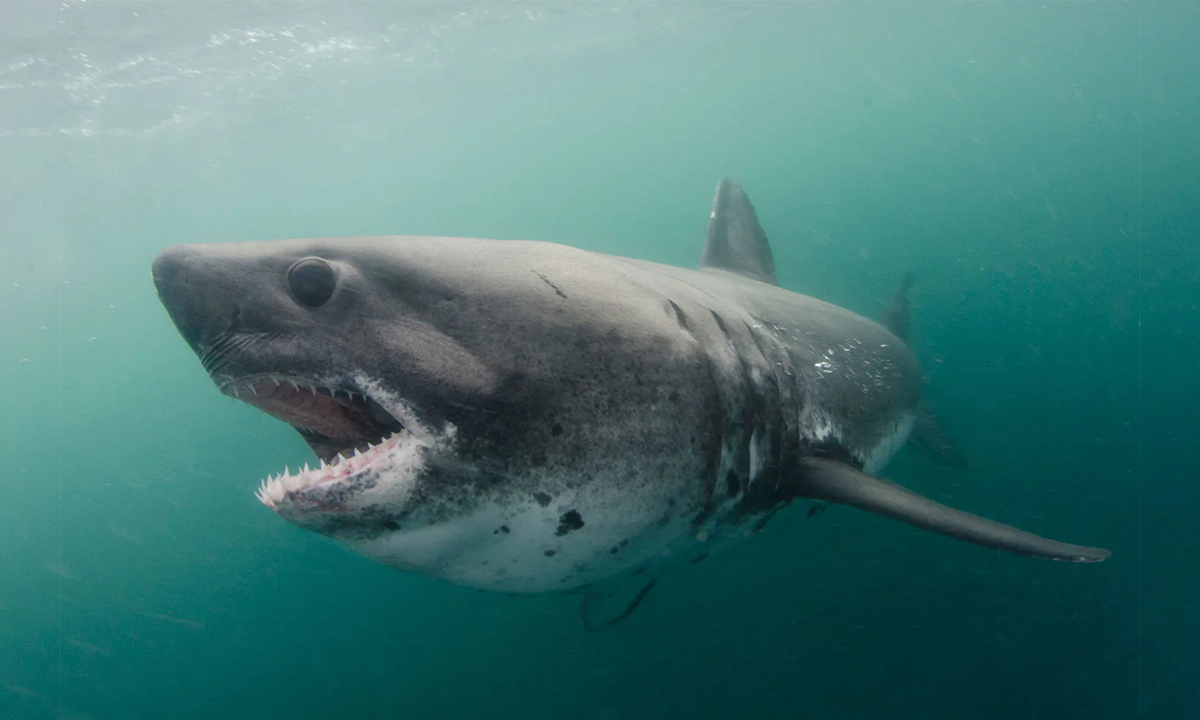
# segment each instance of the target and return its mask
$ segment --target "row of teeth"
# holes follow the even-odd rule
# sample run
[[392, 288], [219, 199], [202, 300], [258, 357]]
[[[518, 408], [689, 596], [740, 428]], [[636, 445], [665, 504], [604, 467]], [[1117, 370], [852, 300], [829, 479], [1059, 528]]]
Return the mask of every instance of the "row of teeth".
[[230, 391], [235, 398], [240, 398], [241, 394], [246, 393], [257, 396], [258, 394], [256, 387], [259, 382], [266, 380], [273, 382], [276, 386], [289, 385], [297, 392], [303, 388], [313, 393], [336, 399], [344, 398], [351, 401], [357, 400], [365, 400], [365, 396], [361, 393], [312, 385], [290, 378], [267, 375], [245, 383], [232, 387]]
[[306, 490], [329, 480], [347, 477], [365, 468], [372, 460], [366, 456], [386, 446], [388, 450], [394, 448], [399, 444], [400, 435], [405, 431], [399, 431], [373, 444], [368, 443], [368, 450], [355, 449], [351, 455], [342, 460], [342, 456], [337, 456], [333, 462], [327, 463], [320, 458], [318, 467], [312, 469], [307, 463], [293, 475], [286, 466], [283, 473], [277, 474], [263, 480], [255, 494], [258, 500], [274, 510], [289, 494]]

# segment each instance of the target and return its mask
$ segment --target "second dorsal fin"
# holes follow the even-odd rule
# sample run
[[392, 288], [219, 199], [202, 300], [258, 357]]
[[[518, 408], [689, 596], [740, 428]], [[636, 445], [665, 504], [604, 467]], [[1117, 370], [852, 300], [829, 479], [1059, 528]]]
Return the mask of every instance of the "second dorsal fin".
[[777, 284], [772, 255], [765, 233], [760, 225], [753, 207], [742, 188], [732, 179], [724, 179], [717, 185], [705, 246], [700, 264], [700, 268], [715, 268], [732, 272], [770, 284]]

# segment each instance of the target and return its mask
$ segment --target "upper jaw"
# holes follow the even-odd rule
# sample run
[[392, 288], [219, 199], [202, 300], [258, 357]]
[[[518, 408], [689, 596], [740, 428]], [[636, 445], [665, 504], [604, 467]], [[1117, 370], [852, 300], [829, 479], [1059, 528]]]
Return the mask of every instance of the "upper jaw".
[[290, 388], [293, 393], [299, 393], [304, 391], [340, 402], [350, 402], [366, 400], [366, 395], [354, 383], [339, 379], [327, 378], [318, 379], [287, 373], [257, 373], [238, 377], [227, 377], [215, 378], [221, 393], [253, 404], [253, 399], [262, 394], [269, 394]]
[[326, 462], [334, 462], [339, 455], [349, 456], [356, 450], [363, 451], [405, 428], [405, 423], [357, 383], [273, 373], [259, 373], [225, 381], [219, 385], [221, 392], [258, 408], [287, 423], [297, 430], [319, 457]]

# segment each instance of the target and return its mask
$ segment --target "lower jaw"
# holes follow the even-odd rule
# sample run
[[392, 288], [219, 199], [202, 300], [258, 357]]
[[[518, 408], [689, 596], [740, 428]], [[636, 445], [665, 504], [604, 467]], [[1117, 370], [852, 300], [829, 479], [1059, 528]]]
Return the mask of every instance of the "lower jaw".
[[400, 448], [408, 434], [405, 430], [400, 430], [372, 445], [365, 451], [354, 450], [349, 457], [336, 456], [330, 464], [322, 459], [314, 469], [306, 465], [293, 474], [286, 468], [283, 472], [263, 480], [255, 496], [265, 505], [278, 511], [285, 502], [305, 501], [316, 502], [314, 498], [309, 497], [311, 491], [347, 481], [370, 472]]

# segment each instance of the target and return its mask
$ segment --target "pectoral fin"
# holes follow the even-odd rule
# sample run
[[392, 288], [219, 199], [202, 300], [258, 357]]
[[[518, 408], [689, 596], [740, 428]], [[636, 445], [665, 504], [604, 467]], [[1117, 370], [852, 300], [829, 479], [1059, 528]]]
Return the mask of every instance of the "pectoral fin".
[[1101, 562], [1110, 556], [1109, 550], [1068, 544], [1048, 539], [938, 503], [895, 484], [873, 477], [839, 461], [817, 458], [803, 460], [799, 491], [802, 496], [850, 506], [902, 521], [921, 528], [986, 547], [1032, 557], [1079, 563]]

